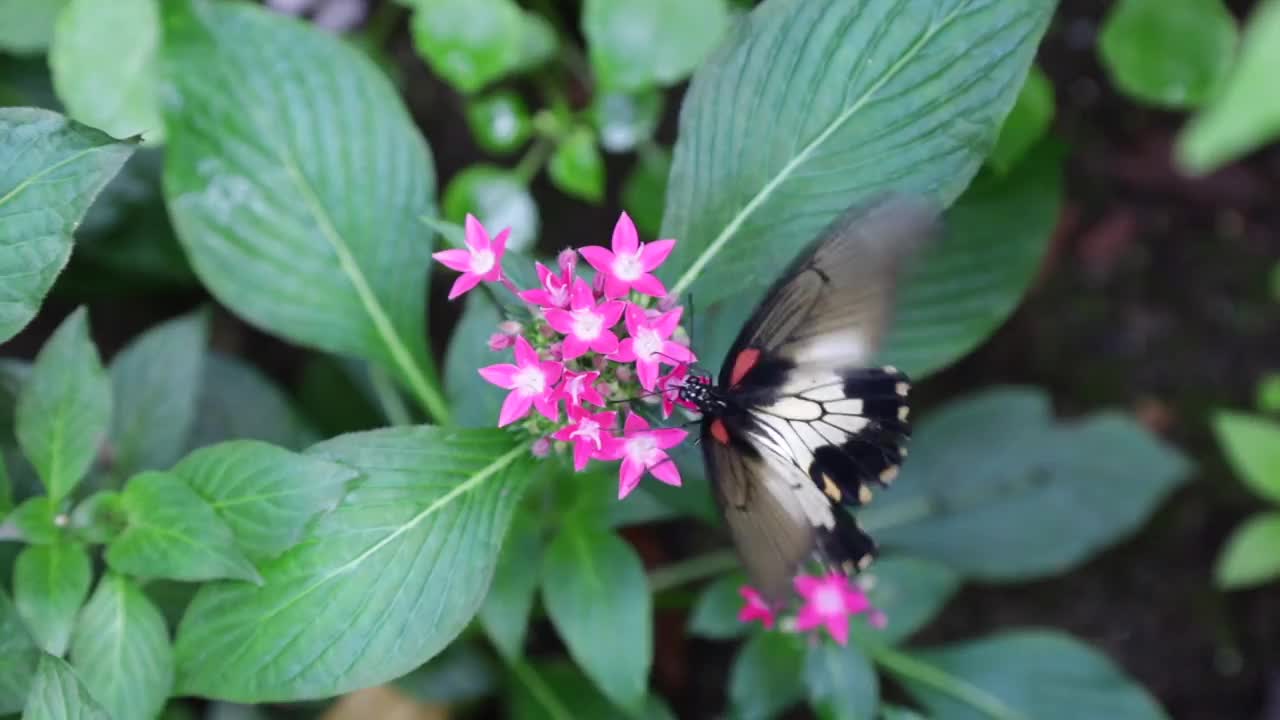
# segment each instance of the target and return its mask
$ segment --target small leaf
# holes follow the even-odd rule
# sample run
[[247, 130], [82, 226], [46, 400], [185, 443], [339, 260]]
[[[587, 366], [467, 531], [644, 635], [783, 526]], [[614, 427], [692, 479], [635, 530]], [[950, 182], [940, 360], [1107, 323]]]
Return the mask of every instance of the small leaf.
[[690, 614], [688, 630], [691, 635], [714, 639], [732, 639], [746, 634], [752, 625], [739, 621], [737, 616], [744, 603], [744, 599], [739, 592], [740, 587], [748, 584], [744, 574], [740, 572], [735, 572], [716, 579], [702, 590], [695, 601]]
[[43, 51], [48, 47], [53, 34], [56, 19], [69, 0], [0, 0], [0, 50], [20, 54], [35, 54]]
[[265, 558], [277, 555], [297, 543], [305, 527], [317, 514], [335, 507], [346, 491], [347, 484], [359, 474], [350, 468], [318, 458], [302, 455], [261, 442], [244, 440], [228, 442], [203, 448], [192, 453], [172, 469], [172, 473], [181, 479], [213, 508], [234, 534], [237, 546], [252, 558]]
[[1257, 398], [1256, 403], [1260, 411], [1270, 413], [1280, 413], [1280, 373], [1272, 373], [1265, 376], [1259, 383], [1256, 394]]
[[161, 578], [189, 581], [229, 578], [261, 582], [258, 572], [237, 547], [231, 530], [212, 508], [178, 476], [169, 473], [149, 471], [135, 476], [127, 483], [121, 497], [123, 507], [128, 517], [126, 529], [109, 544], [105, 557], [108, 565], [117, 572], [141, 578]]
[[1216, 436], [1233, 468], [1241, 480], [1260, 496], [1275, 502], [1280, 502], [1280, 423], [1269, 419], [1239, 413], [1223, 411], [1216, 414], [1213, 423]]
[[543, 548], [540, 520], [535, 513], [518, 513], [514, 517], [502, 549], [492, 584], [479, 611], [478, 619], [489, 638], [507, 660], [515, 661], [522, 657], [525, 637], [540, 576]]
[[537, 36], [538, 30], [526, 28], [525, 15], [513, 0], [414, 0], [412, 31], [415, 46], [436, 74], [463, 93], [474, 93], [516, 67], [525, 56], [525, 32], [530, 32], [529, 57], [536, 59], [545, 38]]
[[110, 712], [113, 720], [149, 720], [159, 713], [173, 687], [174, 663], [168, 631], [162, 614], [141, 590], [129, 579], [109, 573], [104, 575], [80, 616], [71, 645], [71, 661], [87, 688]]
[[73, 118], [117, 137], [145, 134], [148, 140], [159, 139], [162, 135], [157, 89], [157, 74], [160, 27], [157, 0], [72, 0], [58, 18], [49, 54], [49, 63], [57, 93]]
[[206, 314], [198, 311], [155, 326], [129, 343], [111, 362], [110, 373], [112, 382], [113, 412], [110, 436], [114, 476], [122, 480], [140, 471], [167, 468], [182, 455], [195, 419], [208, 337], [208, 322]]
[[428, 427], [399, 427], [341, 436], [310, 448], [306, 454], [352, 467], [363, 474], [357, 491], [348, 493], [335, 510], [320, 517], [308, 529], [303, 543], [262, 565], [263, 585], [229, 582], [204, 585], [185, 614], [177, 636], [178, 694], [254, 703], [328, 697], [392, 680], [418, 667], [450, 643], [474, 616], [490, 583], [505, 533], [533, 463], [527, 446], [513, 446], [510, 434], [496, 430], [463, 430]]
[[206, 357], [194, 425], [187, 448], [197, 448], [232, 439], [253, 439], [292, 449], [300, 449], [317, 441], [320, 437], [307, 424], [283, 391], [257, 369], [236, 357], [211, 351]]
[[664, 148], [657, 148], [651, 151], [641, 151], [636, 165], [623, 181], [621, 192], [623, 206], [631, 216], [641, 234], [647, 236], [655, 236], [659, 234], [661, 227], [667, 184], [671, 166], [671, 153]]
[[65, 542], [48, 545], [27, 546], [18, 556], [14, 572], [14, 600], [18, 611], [38, 645], [47, 653], [60, 657], [66, 651], [76, 616], [88, 595], [92, 574], [90, 559], [83, 547], [74, 543]]
[[20, 713], [25, 703], [41, 652], [30, 636], [27, 629], [16, 608], [4, 590], [0, 587], [0, 714]]
[[868, 642], [898, 644], [905, 640], [935, 617], [960, 587], [960, 577], [956, 572], [936, 562], [900, 555], [890, 555], [876, 560], [867, 573], [874, 581], [868, 594], [873, 606], [885, 613], [887, 624], [882, 628], [874, 628], [861, 623], [852, 623], [855, 635]]
[[41, 657], [21, 720], [114, 720], [89, 692], [71, 666], [56, 656], [46, 654]]
[[623, 153], [632, 151], [641, 143], [651, 139], [660, 121], [663, 107], [663, 95], [656, 90], [651, 89], [636, 93], [608, 92], [596, 94], [588, 113], [600, 139], [601, 148], [612, 153]]
[[587, 0], [582, 14], [582, 30], [587, 39], [591, 66], [603, 88], [617, 90], [638, 90], [657, 85], [672, 85], [686, 78], [718, 44], [728, 28], [728, 10], [724, 0]]
[[51, 502], [57, 504], [73, 490], [94, 462], [110, 422], [111, 412], [111, 387], [94, 345], [89, 336], [86, 311], [81, 307], [67, 317], [40, 351], [31, 374], [23, 388], [16, 412], [16, 432], [25, 454], [37, 471], [47, 491]]
[[521, 252], [532, 245], [538, 234], [539, 216], [538, 208], [525, 184], [512, 172], [495, 166], [481, 164], [467, 167], [452, 179], [445, 190], [442, 203], [446, 218], [460, 225], [468, 213], [473, 214], [493, 234], [510, 228], [507, 249]]
[[951, 720], [988, 720], [999, 707], [1003, 717], [1024, 717], [1039, 720], [1077, 720], [1085, 707], [1089, 717], [1134, 720], [1162, 720], [1167, 716], [1151, 696], [1099, 652], [1070, 637], [1056, 632], [1027, 630], [999, 633], [967, 642], [912, 653], [913, 658], [947, 674], [968, 690], [965, 695], [971, 702], [975, 695], [986, 701], [981, 709], [950, 693], [942, 692], [935, 684], [920, 682], [910, 675], [900, 673], [897, 678], [929, 711], [931, 716]]
[[1218, 558], [1215, 573], [1216, 584], [1222, 589], [1236, 589], [1258, 585], [1280, 577], [1280, 511], [1256, 514], [1234, 530]]
[[549, 20], [532, 10], [524, 10], [521, 27], [520, 55], [518, 61], [509, 69], [513, 71], [532, 70], [554, 58], [559, 48], [559, 40], [554, 27]]
[[616, 535], [587, 523], [564, 524], [548, 547], [543, 564], [542, 595], [544, 604], [553, 624], [579, 666], [613, 702], [626, 709], [638, 711], [645, 701], [653, 653], [651, 598], [642, 562], [633, 548]]
[[120, 494], [113, 491], [99, 491], [87, 498], [76, 506], [71, 515], [71, 526], [76, 536], [84, 542], [102, 544], [110, 542], [123, 530], [127, 523], [127, 518]]
[[1237, 57], [1218, 91], [1202, 111], [1196, 115], [1179, 136], [1175, 150], [1175, 157], [1182, 168], [1194, 174], [1204, 174], [1273, 140], [1280, 134], [1280, 94], [1273, 92], [1275, 67], [1280, 67], [1280, 0], [1265, 0], [1256, 5], [1243, 35]]
[[598, 204], [603, 200], [605, 181], [604, 161], [596, 145], [594, 136], [588, 128], [580, 127], [575, 129], [556, 147], [548, 166], [548, 173], [554, 185], [567, 194]]
[[[100, 191], [118, 171], [134, 150], [133, 144], [118, 141], [97, 130], [76, 123], [52, 112], [31, 108], [0, 108], [0, 279], [0, 344], [8, 340], [28, 324], [71, 255], [72, 233]], [[10, 29], [12, 21], [6, 17], [16, 4], [43, 5], [25, 0], [0, 0], [0, 35]]]
[[[472, 99], [467, 103], [466, 118], [474, 138], [483, 150], [491, 153], [506, 154], [515, 151], [529, 138], [533, 130], [531, 118], [524, 100], [517, 94], [509, 90], [499, 90], [482, 97]], [[446, 217], [450, 215], [446, 202]]]
[[29, 499], [20, 504], [7, 519], [19, 532], [24, 541], [35, 544], [48, 544], [57, 541], [60, 532], [55, 520], [58, 510], [46, 496], [38, 496]]
[[1052, 82], [1039, 66], [1033, 65], [1012, 109], [1002, 125], [995, 146], [987, 159], [988, 164], [1003, 175], [1014, 168], [1028, 151], [1041, 139], [1051, 126], [1055, 111], [1055, 96]]
[[568, 662], [541, 663], [534, 665], [518, 658], [511, 666], [512, 672], [507, 709], [512, 720], [561, 720], [567, 718], [603, 718], [626, 717], [624, 713], [611, 703], [581, 671]]
[[728, 693], [733, 716], [741, 720], [754, 720], [774, 717], [801, 700], [804, 695], [804, 677], [801, 671], [805, 661], [802, 640], [799, 636], [775, 631], [753, 633], [740, 649], [730, 669]]
[[1138, 101], [1169, 108], [1196, 107], [1211, 97], [1230, 68], [1237, 40], [1236, 21], [1222, 0], [1179, 0], [1175, 4], [1162, 0], [1120, 0], [1112, 4], [1102, 25], [1098, 45], [1103, 66], [1118, 89]]
[[804, 681], [810, 702], [823, 720], [873, 720], [879, 701], [879, 681], [872, 663], [858, 646], [853, 643], [843, 646], [823, 640], [809, 645], [804, 660]]

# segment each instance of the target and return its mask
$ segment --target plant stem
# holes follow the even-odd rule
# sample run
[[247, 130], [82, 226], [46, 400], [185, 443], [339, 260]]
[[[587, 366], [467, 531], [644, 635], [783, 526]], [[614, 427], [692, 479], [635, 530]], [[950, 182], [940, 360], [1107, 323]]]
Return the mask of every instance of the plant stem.
[[692, 582], [714, 576], [733, 569], [738, 566], [739, 560], [733, 550], [724, 549], [693, 557], [655, 570], [649, 576], [650, 589], [655, 593], [660, 592]]
[[527, 186], [542, 168], [552, 152], [551, 143], [545, 138], [538, 138], [521, 159], [512, 172], [519, 179], [521, 183]]
[[927, 685], [968, 705], [995, 720], [1027, 720], [1026, 716], [1007, 706], [1003, 701], [984, 690], [945, 672], [936, 667], [889, 646], [869, 643], [862, 648], [872, 659], [886, 670], [900, 678]]
[[402, 426], [411, 424], [412, 420], [400, 394], [395, 387], [387, 373], [381, 368], [373, 364], [368, 364], [368, 372], [371, 385], [380, 406], [389, 423], [394, 426]]

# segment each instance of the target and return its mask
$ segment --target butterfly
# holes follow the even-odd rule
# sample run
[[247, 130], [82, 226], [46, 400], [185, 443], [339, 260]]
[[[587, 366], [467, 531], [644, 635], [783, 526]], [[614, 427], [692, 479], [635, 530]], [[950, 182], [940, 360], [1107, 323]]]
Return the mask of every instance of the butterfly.
[[794, 575], [814, 556], [828, 569], [850, 575], [869, 566], [877, 547], [845, 508], [869, 503], [876, 487], [886, 487], [896, 478], [910, 435], [907, 376], [892, 367], [867, 366], [884, 340], [901, 271], [940, 231], [939, 210], [922, 198], [887, 196], [848, 210], [832, 222], [776, 281], [732, 344], [715, 384], [708, 375], [690, 375], [677, 394], [701, 413], [701, 447], [716, 499], [753, 586], [774, 604], [786, 599]]

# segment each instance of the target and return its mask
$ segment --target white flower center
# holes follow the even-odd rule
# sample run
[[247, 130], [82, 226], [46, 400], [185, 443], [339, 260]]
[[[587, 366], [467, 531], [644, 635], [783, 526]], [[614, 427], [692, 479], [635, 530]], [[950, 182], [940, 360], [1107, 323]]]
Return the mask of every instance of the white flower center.
[[613, 269], [615, 276], [624, 281], [633, 281], [641, 277], [644, 273], [644, 269], [640, 259], [639, 251], [634, 254], [628, 255], [617, 255], [614, 262]]
[[832, 585], [825, 585], [820, 587], [814, 592], [813, 603], [818, 613], [824, 616], [837, 616], [843, 614], [845, 610], [844, 597], [839, 588]]
[[482, 250], [478, 251], [472, 251], [470, 261], [470, 267], [472, 272], [476, 274], [483, 274], [488, 272], [493, 269], [496, 261], [494, 253], [489, 250]]
[[524, 395], [534, 397], [542, 395], [546, 389], [546, 379], [541, 369], [535, 366], [529, 366], [520, 369], [514, 376], [514, 389]]
[[664, 342], [661, 336], [655, 329], [647, 328], [642, 328], [637, 333], [634, 342], [634, 351], [637, 356], [647, 361], [653, 361], [655, 354], [661, 352]]
[[628, 439], [625, 446], [627, 454], [634, 460], [647, 466], [656, 459], [656, 455], [659, 451], [656, 440], [650, 435], [646, 433]]
[[574, 438], [582, 437], [588, 440], [598, 449], [601, 447], [600, 428], [600, 424], [589, 418], [582, 418], [579, 422], [576, 429], [569, 435]]
[[572, 310], [573, 320], [573, 334], [582, 340], [590, 341], [599, 337], [603, 329], [603, 316], [591, 309]]

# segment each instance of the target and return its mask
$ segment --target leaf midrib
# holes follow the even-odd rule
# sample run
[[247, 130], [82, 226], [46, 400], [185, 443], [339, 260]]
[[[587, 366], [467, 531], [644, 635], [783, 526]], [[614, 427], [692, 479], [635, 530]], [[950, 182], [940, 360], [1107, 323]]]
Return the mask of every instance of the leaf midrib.
[[0, 197], [0, 208], [14, 198], [28, 187], [47, 175], [92, 153], [115, 147], [119, 143], [111, 143], [88, 148], [77, 152], [72, 155], [29, 176], [17, 184], [11, 191]]

